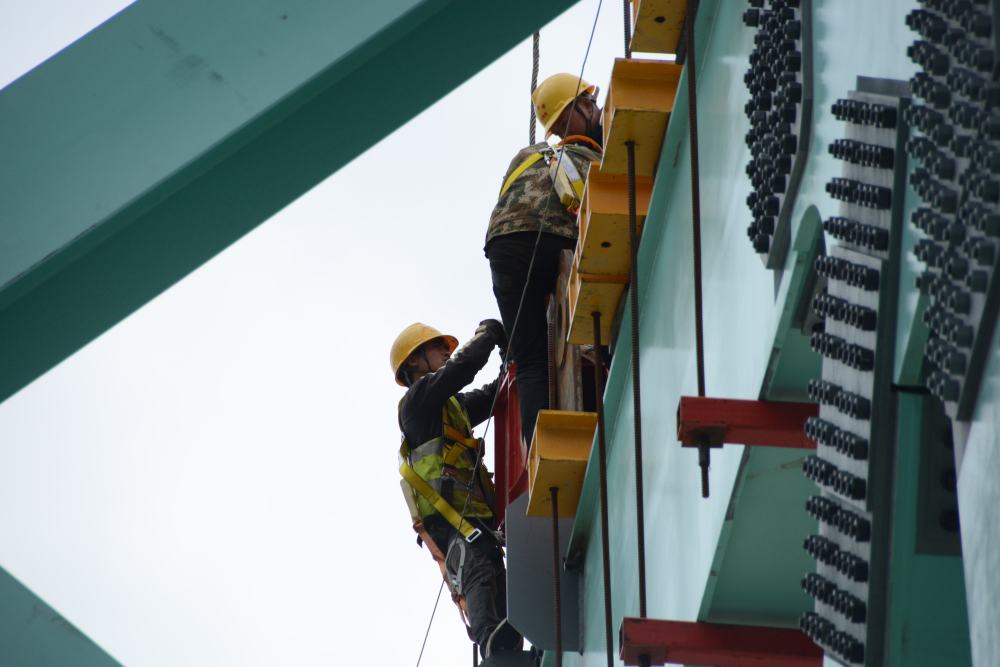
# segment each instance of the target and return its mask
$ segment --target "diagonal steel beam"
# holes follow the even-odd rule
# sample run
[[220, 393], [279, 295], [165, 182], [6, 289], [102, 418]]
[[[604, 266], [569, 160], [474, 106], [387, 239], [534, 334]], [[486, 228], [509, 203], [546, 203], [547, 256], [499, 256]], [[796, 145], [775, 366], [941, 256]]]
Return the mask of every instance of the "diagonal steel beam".
[[141, 0], [0, 92], [0, 299], [0, 402], [13, 394], [186, 275], [488, 64], [575, 1], [472, 3], [458, 0], [392, 0], [318, 3], [307, 0]]

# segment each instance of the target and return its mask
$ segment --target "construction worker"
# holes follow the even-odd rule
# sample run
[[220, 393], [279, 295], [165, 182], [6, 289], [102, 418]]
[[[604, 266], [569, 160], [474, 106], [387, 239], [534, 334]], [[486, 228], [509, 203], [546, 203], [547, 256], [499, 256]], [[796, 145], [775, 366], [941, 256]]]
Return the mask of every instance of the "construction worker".
[[403, 329], [391, 347], [390, 361], [396, 382], [408, 389], [398, 405], [398, 419], [404, 440], [400, 451], [403, 488], [420, 542], [426, 543], [467, 619], [470, 638], [478, 644], [484, 657], [503, 650], [520, 650], [523, 638], [506, 621], [506, 574], [493, 511], [494, 488], [491, 477], [482, 461], [484, 442], [473, 437], [472, 428], [490, 417], [498, 380], [475, 390], [460, 393], [486, 364], [493, 348], [507, 343], [503, 327], [497, 320], [484, 320], [461, 349], [455, 338], [418, 322]]
[[[547, 78], [532, 92], [532, 102], [547, 137], [555, 133], [563, 139], [553, 147], [544, 142], [527, 146], [515, 155], [504, 176], [499, 198], [490, 218], [486, 239], [485, 252], [490, 264], [494, 292], [506, 332], [510, 340], [510, 357], [516, 364], [523, 437], [530, 445], [538, 410], [548, 408], [548, 360], [546, 298], [554, 289], [561, 251], [574, 247], [578, 232], [576, 216], [584, 179], [591, 162], [600, 159], [602, 151], [601, 111], [596, 102], [596, 87], [571, 74], [561, 73]], [[573, 184], [569, 192], [564, 186], [567, 182]]]

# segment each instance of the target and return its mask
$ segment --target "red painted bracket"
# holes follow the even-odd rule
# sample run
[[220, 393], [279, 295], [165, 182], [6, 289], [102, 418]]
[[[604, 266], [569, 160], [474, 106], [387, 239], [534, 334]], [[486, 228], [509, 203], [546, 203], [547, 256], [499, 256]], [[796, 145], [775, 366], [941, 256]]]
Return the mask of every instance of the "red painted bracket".
[[683, 665], [710, 665], [714, 667], [822, 667], [823, 651], [798, 629], [656, 620], [624, 617], [620, 632], [620, 656], [626, 665], [639, 665], [642, 657], [648, 658], [650, 665], [678, 664]]
[[527, 447], [522, 437], [519, 402], [516, 381], [516, 371], [515, 364], [511, 362], [499, 385], [494, 411], [494, 456], [496, 493], [494, 510], [496, 515], [502, 523], [505, 519], [506, 506], [528, 489], [527, 456]]
[[819, 406], [813, 403], [777, 402], [683, 396], [680, 400], [677, 417], [677, 435], [683, 446], [695, 447], [700, 446], [718, 447], [725, 443], [777, 447], [815, 449], [815, 443], [805, 435], [804, 426], [807, 418], [819, 415]]

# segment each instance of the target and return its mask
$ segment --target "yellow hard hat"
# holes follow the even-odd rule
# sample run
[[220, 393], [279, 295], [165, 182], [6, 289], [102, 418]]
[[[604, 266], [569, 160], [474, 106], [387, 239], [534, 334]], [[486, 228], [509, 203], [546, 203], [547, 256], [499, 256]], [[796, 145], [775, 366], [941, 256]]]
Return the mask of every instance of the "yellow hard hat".
[[532, 93], [531, 97], [535, 110], [536, 116], [546, 132], [546, 136], [552, 133], [551, 129], [556, 120], [566, 107], [572, 103], [577, 96], [585, 92], [592, 94], [596, 93], [597, 88], [575, 75], [567, 73], [558, 73], [549, 77], [539, 84]]
[[400, 378], [400, 371], [407, 358], [424, 343], [439, 338], [443, 339], [448, 345], [452, 353], [458, 346], [458, 340], [452, 336], [444, 334], [435, 328], [418, 322], [407, 326], [397, 337], [393, 343], [390, 352], [390, 363], [397, 383], [401, 386], [407, 386]]

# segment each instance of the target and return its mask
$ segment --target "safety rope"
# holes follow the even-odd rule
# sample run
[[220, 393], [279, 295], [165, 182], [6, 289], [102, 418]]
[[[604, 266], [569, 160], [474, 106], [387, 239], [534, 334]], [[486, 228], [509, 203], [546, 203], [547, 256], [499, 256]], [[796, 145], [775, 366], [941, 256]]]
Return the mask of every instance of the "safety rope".
[[[532, 63], [531, 86], [531, 93], [533, 93], [537, 87], [540, 57], [540, 32], [534, 31], [532, 38]], [[533, 101], [529, 100], [530, 111], [529, 134], [529, 145], [534, 145], [536, 142], [536, 115]]]
[[[509, 333], [507, 347], [504, 356], [502, 368], [508, 368], [512, 343], [515, 338], [525, 297], [543, 232], [540, 224], [536, 237], [528, 267], [524, 286], [520, 296], [514, 322]], [[592, 44], [603, 1], [598, 0], [592, 27], [578, 77], [576, 94], [562, 134], [565, 135], [578, 102], [584, 72]], [[420, 667], [430, 629], [433, 623], [444, 586], [443, 580], [437, 594], [416, 665]], [[493, 419], [499, 392], [495, 390], [482, 438], [485, 439]], [[478, 471], [482, 461], [483, 448], [477, 448], [477, 456], [470, 483], [466, 488], [471, 492], [472, 485], [478, 477]], [[472, 494], [468, 491], [461, 513], [460, 529], [465, 517]], [[566, 151], [560, 151], [556, 165], [557, 174]], [[545, 217], [553, 201], [550, 197], [540, 218]], [[611, 667], [610, 656], [609, 651], [609, 667]]]

